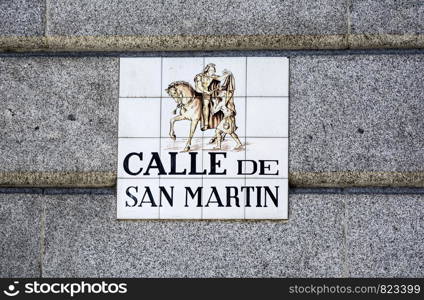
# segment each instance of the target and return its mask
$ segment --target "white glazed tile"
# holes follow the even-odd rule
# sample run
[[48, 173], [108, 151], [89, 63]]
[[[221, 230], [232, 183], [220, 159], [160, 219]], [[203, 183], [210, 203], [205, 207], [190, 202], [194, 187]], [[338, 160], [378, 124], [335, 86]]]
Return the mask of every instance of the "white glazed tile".
[[[143, 178], [148, 178], [149, 175], [143, 175], [150, 161], [151, 157], [151, 152], [160, 152], [160, 138], [119, 138], [118, 143], [118, 177], [123, 178]], [[131, 172], [136, 173], [143, 167], [143, 171], [138, 175], [132, 175], [126, 173], [123, 166], [124, 160], [127, 155], [133, 152], [138, 153], [143, 152], [143, 157], [142, 161], [138, 156], [132, 156], [129, 160], [129, 168]], [[150, 173], [150, 178], [151, 177], [158, 177], [158, 173], [157, 169], [153, 169]]]
[[159, 97], [161, 94], [161, 58], [120, 58], [120, 97]]
[[235, 83], [235, 96], [246, 96], [246, 57], [205, 57], [205, 65], [212, 63], [216, 64], [216, 75], [222, 75], [224, 69], [229, 70], [234, 75]]
[[203, 175], [190, 175], [191, 161], [194, 154], [189, 153], [198, 153], [195, 157], [196, 165], [196, 172], [201, 173], [203, 170], [202, 164], [203, 165], [202, 159], [203, 155], [202, 148], [202, 138], [193, 138], [191, 147], [190, 152], [183, 152], [186, 144], [187, 138], [178, 138], [174, 141], [169, 138], [161, 138], [161, 158], [164, 165], [169, 174], [171, 162], [171, 157], [170, 152], [176, 153], [176, 172], [184, 172], [185, 169], [187, 174], [183, 175], [172, 175], [170, 174], [160, 177], [165, 178], [201, 178]]
[[119, 137], [160, 137], [160, 98], [120, 98], [119, 103]]
[[247, 96], [251, 97], [254, 96], [258, 97], [265, 96], [288, 96], [289, 70], [289, 63], [287, 58], [275, 57], [247, 57]]
[[251, 137], [288, 137], [289, 113], [288, 115], [289, 105], [288, 98], [284, 97], [247, 97], [247, 121], [246, 136]]
[[[166, 189], [171, 196], [172, 187], [173, 187], [172, 208], [165, 197], [160, 208], [160, 219], [201, 219], [202, 211], [202, 206], [198, 207], [199, 196], [202, 197], [202, 178], [197, 179], [177, 178], [172, 179], [166, 178], [160, 178], [160, 186]], [[194, 193], [194, 197], [191, 196], [190, 192]]]
[[[131, 179], [119, 179], [117, 185], [117, 219], [159, 219], [159, 179], [145, 179], [141, 180]], [[131, 198], [129, 195], [130, 195], [136, 199]], [[149, 188], [150, 194], [148, 191]]]
[[[196, 58], [122, 58], [120, 72], [120, 98], [118, 177], [117, 191], [118, 195], [117, 208], [118, 218], [129, 219], [281, 219], [287, 218], [288, 164], [288, 137], [288, 125], [289, 107], [288, 90], [288, 59], [272, 57], [198, 57]], [[169, 138], [169, 123], [177, 104], [163, 91], [171, 82], [183, 80], [194, 86], [194, 77], [203, 71], [204, 65], [210, 62], [216, 64], [216, 74], [221, 75], [224, 68], [233, 73], [236, 81], [235, 102], [237, 113], [236, 117], [237, 133], [245, 147], [240, 151], [234, 151], [235, 142], [229, 135], [225, 137], [222, 151], [211, 149], [215, 146], [208, 143], [215, 134], [215, 129], [202, 132], [199, 123], [195, 132], [190, 150], [196, 153], [197, 171], [210, 170], [210, 152], [225, 152], [226, 158], [221, 160], [221, 169], [227, 169], [227, 175], [188, 175], [190, 164], [190, 153], [183, 152], [190, 128], [190, 121], [179, 121], [175, 123], [176, 141]], [[246, 192], [239, 189], [244, 186], [270, 186], [281, 185], [279, 196], [285, 205], [275, 208], [269, 198], [267, 207], [245, 207]], [[238, 175], [237, 160], [279, 160], [278, 175]], [[177, 153], [176, 171], [187, 169], [187, 175], [158, 175], [157, 169], [152, 169], [151, 175], [143, 175], [151, 158], [151, 152], [160, 152], [161, 160], [167, 174], [171, 169], [170, 151]], [[203, 207], [196, 207], [195, 200], [191, 199], [190, 207], [185, 207], [186, 195], [185, 187], [202, 188], [202, 197]], [[134, 155], [130, 162], [130, 167], [133, 172], [143, 167], [143, 171], [135, 177], [123, 171], [123, 160], [129, 152], [143, 153], [143, 161]], [[231, 207], [226, 207], [226, 186], [236, 186], [239, 194], [239, 207], [235, 207], [233, 198]], [[217, 203], [210, 203], [210, 207], [205, 207], [210, 195], [212, 185], [217, 187], [224, 207], [217, 207]], [[157, 208], [148, 204], [138, 207], [146, 188], [150, 186]], [[172, 185], [174, 187], [173, 206], [170, 206], [163, 193], [165, 188], [169, 192]], [[125, 192], [129, 185], [131, 194], [135, 194], [139, 201], [135, 207], [125, 207], [125, 203], [135, 203]], [[251, 191], [251, 202], [257, 199], [255, 193]], [[244, 173], [248, 170], [242, 164]], [[162, 194], [162, 207], [159, 206]]]
[[[177, 105], [174, 99], [165, 96], [162, 100], [161, 132], [161, 137], [169, 137], [170, 127], [170, 120], [175, 117], [179, 115], [179, 110], [178, 108], [175, 115], [173, 112], [177, 107]], [[175, 133], [177, 137], [188, 137], [190, 132], [191, 122], [190, 120], [182, 120], [174, 122], [174, 127]], [[201, 130], [201, 125], [200, 120], [197, 125], [195, 130], [194, 137], [202, 137], [203, 133]]]
[[[246, 186], [252, 186], [256, 189], [250, 192], [250, 204], [246, 202], [245, 213], [246, 219], [288, 219], [288, 208], [287, 204], [288, 200], [288, 179], [248, 179], [246, 181]], [[269, 188], [269, 192], [265, 190], [264, 186]], [[271, 196], [272, 194], [276, 199], [275, 201]], [[278, 202], [276, 207], [274, 201]], [[259, 192], [260, 197], [257, 196]], [[262, 188], [255, 188], [260, 187]]]
[[[243, 178], [246, 176], [243, 174], [244, 168], [242, 168], [242, 174], [237, 174], [239, 173], [238, 166], [238, 160], [244, 160], [246, 154], [245, 150], [245, 146], [239, 150], [232, 150], [235, 144], [231, 137], [227, 137], [222, 144], [223, 150], [214, 150], [213, 148], [216, 144], [204, 144], [209, 140], [204, 137], [203, 163], [203, 167], [207, 170], [207, 174], [202, 177], [207, 178], [215, 178], [219, 177], [238, 178]], [[219, 166], [216, 166], [216, 173], [221, 173], [225, 171], [227, 173], [224, 175], [214, 175], [210, 174], [211, 158], [212, 157], [211, 153], [215, 153], [215, 159]], [[244, 145], [246, 140], [242, 137], [241, 141]]]
[[[241, 191], [240, 187], [245, 185], [245, 179], [216, 179], [204, 178], [203, 181], [203, 219], [244, 219], [244, 195]], [[230, 207], [227, 207], [226, 187], [236, 187], [239, 199], [238, 201], [239, 207], [236, 206], [236, 199], [230, 199]], [[219, 196], [219, 200], [212, 192], [212, 187], [216, 187]], [[231, 193], [234, 193], [235, 189], [231, 188]], [[219, 207], [221, 203], [224, 206]]]
[[[280, 177], [281, 178], [288, 178], [288, 138], [252, 138], [248, 137], [246, 140], [246, 159], [256, 161], [258, 168], [256, 173], [251, 175], [247, 175], [247, 178], [251, 177], [272, 178]], [[278, 175], [260, 175], [259, 172], [260, 171], [259, 160], [271, 160], [278, 161], [278, 165], [276, 162], [268, 162], [264, 164], [270, 166], [271, 169], [264, 171], [269, 174], [276, 174], [278, 171]], [[246, 173], [252, 172], [252, 164], [248, 163], [246, 165]]]
[[203, 57], [173, 57], [171, 58], [163, 58], [162, 71], [162, 96], [169, 97], [165, 90], [169, 85], [171, 83], [175, 81], [187, 81], [194, 88], [194, 77], [203, 71]]
[[[234, 98], [234, 104], [236, 109], [236, 113], [235, 118], [237, 129], [236, 128], [236, 133], [240, 138], [246, 136], [246, 101], [249, 101], [244, 97], [238, 97]], [[210, 138], [214, 136], [215, 136], [216, 129], [209, 129], [205, 131], [204, 130], [203, 135], [204, 137], [208, 137]]]

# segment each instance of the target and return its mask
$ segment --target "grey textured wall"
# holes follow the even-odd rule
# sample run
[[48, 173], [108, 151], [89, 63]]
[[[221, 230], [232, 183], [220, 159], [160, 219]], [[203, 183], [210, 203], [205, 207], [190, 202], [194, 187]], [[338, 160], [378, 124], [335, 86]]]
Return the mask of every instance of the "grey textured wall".
[[0, 219], [2, 223], [0, 246], [0, 273], [2, 277], [15, 276], [71, 277], [76, 276], [103, 277], [317, 277], [422, 277], [424, 273], [424, 195], [342, 194], [290, 194], [289, 221], [116, 221], [116, 199], [114, 195], [91, 195], [83, 194], [65, 195], [48, 192], [43, 194], [0, 194]]
[[280, 0], [243, 0], [193, 1], [171, 0], [159, 1], [141, 0], [113, 1], [99, 0], [42, 0], [0, 0], [0, 49], [7, 50], [60, 50], [163, 50], [270, 49], [324, 49], [403, 48], [424, 47], [424, 3], [419, 0], [398, 1], [394, 0]]
[[[362, 277], [424, 277], [424, 49], [424, 5], [422, 1], [321, 0], [317, 1], [160, 1], [56, 1], [0, 0], [0, 97], [0, 277], [110, 276], [115, 277]], [[211, 56], [228, 55], [284, 55], [290, 57], [290, 86], [289, 221], [119, 221], [115, 219], [117, 146], [119, 57], [129, 55]], [[217, 50], [241, 51], [213, 52], [174, 52], [178, 50]], [[171, 52], [138, 52], [134, 54], [128, 50], [175, 51]], [[404, 50], [388, 48], [414, 48]]]

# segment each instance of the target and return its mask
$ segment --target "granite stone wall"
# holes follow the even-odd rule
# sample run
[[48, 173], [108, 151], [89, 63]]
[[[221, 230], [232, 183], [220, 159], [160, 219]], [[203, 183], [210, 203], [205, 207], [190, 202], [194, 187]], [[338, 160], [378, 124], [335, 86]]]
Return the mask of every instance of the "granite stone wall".
[[213, 50], [236, 49], [240, 50], [253, 49], [348, 49], [391, 48], [424, 48], [424, 3], [419, 0], [317, 0], [313, 1], [305, 0], [243, 0], [193, 1], [171, 0], [161, 1], [141, 0], [113, 1], [101, 0], [1, 0], [0, 5], [0, 50], [118, 50]]
[[[86, 0], [70, 1], [0, 0], [0, 277], [67, 277], [71, 276], [112, 277], [424, 277], [424, 269], [424, 2], [415, 0], [397, 1], [390, 0], [248, 1], [126, 1]], [[132, 56], [288, 56], [290, 61], [289, 221], [119, 221], [115, 219], [117, 153], [119, 57]]]

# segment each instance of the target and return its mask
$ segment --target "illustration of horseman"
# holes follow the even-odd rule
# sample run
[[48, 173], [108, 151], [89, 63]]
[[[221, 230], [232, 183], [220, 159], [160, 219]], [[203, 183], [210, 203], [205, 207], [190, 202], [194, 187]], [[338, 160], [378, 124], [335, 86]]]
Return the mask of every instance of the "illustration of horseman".
[[215, 136], [211, 139], [210, 143], [216, 143], [215, 149], [221, 149], [221, 144], [226, 134], [230, 135], [236, 142], [235, 150], [239, 150], [243, 147], [236, 133], [237, 128], [235, 118], [236, 114], [236, 110], [234, 102], [235, 80], [233, 75], [230, 71], [224, 70], [221, 76], [216, 74], [216, 67], [214, 63], [210, 63], [204, 67], [202, 74], [201, 72], [194, 77], [194, 89], [189, 83], [182, 81], [172, 82], [165, 91], [177, 102], [177, 108], [180, 108], [180, 114], [170, 120], [170, 137], [175, 140], [174, 122], [182, 120], [190, 120], [191, 122], [189, 137], [184, 151], [189, 151], [193, 135], [199, 121], [200, 122], [202, 131], [210, 129], [215, 129]]
[[215, 128], [219, 121], [221, 120], [218, 118], [223, 116], [216, 116], [214, 121], [212, 114], [211, 116], [212, 99], [216, 99], [220, 90], [220, 82], [225, 80], [228, 74], [221, 76], [215, 74], [216, 70], [215, 64], [211, 63], [206, 65], [202, 73], [196, 75], [194, 79], [195, 85], [195, 90], [202, 95], [202, 99], [203, 103], [202, 108], [202, 123], [201, 130], [204, 131], [208, 129]]

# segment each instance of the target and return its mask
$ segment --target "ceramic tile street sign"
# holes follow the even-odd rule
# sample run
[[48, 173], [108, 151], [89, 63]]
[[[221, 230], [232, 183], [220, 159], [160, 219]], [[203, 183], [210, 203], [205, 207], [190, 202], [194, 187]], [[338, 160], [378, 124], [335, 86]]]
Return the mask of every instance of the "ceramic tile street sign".
[[120, 58], [119, 139], [117, 203], [117, 218], [122, 219], [286, 219], [288, 215], [288, 142], [289, 92], [288, 88], [289, 62], [285, 57], [143, 57], [143, 58]]

